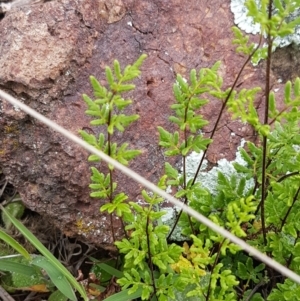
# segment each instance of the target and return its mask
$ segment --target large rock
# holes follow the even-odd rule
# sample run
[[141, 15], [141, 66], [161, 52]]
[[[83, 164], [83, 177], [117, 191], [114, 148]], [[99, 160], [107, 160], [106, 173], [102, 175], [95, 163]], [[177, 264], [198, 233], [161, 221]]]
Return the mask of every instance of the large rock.
[[[157, 146], [158, 137], [156, 129], [158, 125], [171, 129], [168, 117], [171, 113], [170, 106], [173, 100], [172, 87], [178, 72], [187, 78], [191, 68], [211, 67], [218, 59], [223, 62], [220, 72], [224, 79], [224, 86], [229, 87], [245, 59], [235, 54], [230, 28], [233, 24], [228, 1], [216, 0], [207, 1], [155, 0], [148, 1], [120, 0], [55, 0], [46, 3], [17, 8], [8, 12], [0, 23], [0, 87], [77, 135], [79, 129], [90, 128], [89, 119], [84, 113], [86, 106], [81, 97], [82, 93], [91, 93], [88, 77], [92, 74], [105, 84], [103, 72], [105, 65], [110, 65], [116, 57], [123, 66], [134, 61], [143, 53], [148, 53], [148, 58], [142, 67], [142, 76], [136, 81], [137, 89], [129, 95], [134, 99], [134, 104], [129, 111], [139, 113], [141, 118], [123, 134], [118, 136], [118, 142], [128, 141], [131, 147], [141, 149], [144, 153], [129, 166], [150, 180], [155, 182], [163, 172], [163, 150]], [[88, 153], [4, 101], [0, 101], [0, 165], [7, 178], [18, 190], [27, 206], [31, 209], [47, 216], [68, 235], [76, 235], [99, 246], [110, 248], [112, 241], [109, 218], [98, 211], [104, 201], [89, 198], [90, 165], [87, 161]], [[241, 138], [253, 135], [252, 129], [229, 119], [227, 114], [223, 119], [207, 158], [213, 163], [222, 158], [233, 159]], [[211, 122], [204, 131], [209, 135], [222, 103], [218, 100], [212, 100], [201, 113]], [[140, 197], [140, 186], [124, 176], [119, 175], [120, 186], [127, 191], [135, 201]], [[240, 88], [260, 81], [261, 73], [249, 66], [239, 82]], [[114, 223], [117, 233], [121, 236], [120, 223]]]

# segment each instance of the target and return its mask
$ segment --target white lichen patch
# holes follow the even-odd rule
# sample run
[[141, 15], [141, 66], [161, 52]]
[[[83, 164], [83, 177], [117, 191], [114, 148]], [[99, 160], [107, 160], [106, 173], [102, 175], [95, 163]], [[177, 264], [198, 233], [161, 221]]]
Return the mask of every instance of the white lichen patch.
[[[163, 224], [169, 226], [170, 230], [171, 230], [173, 226], [176, 219], [177, 214], [181, 211], [180, 210], [178, 207], [174, 206], [175, 207], [164, 207], [160, 210], [165, 212], [165, 215], [161, 217], [161, 220]], [[171, 240], [176, 241], [184, 241], [189, 239], [181, 234], [182, 230], [180, 226], [177, 225], [173, 232], [171, 236]]]
[[[199, 153], [193, 152], [187, 157], [186, 164], [186, 172], [188, 179], [188, 180], [194, 177], [198, 167], [198, 165], [202, 157], [203, 153], [204, 152]], [[204, 160], [203, 164], [202, 165], [201, 170], [205, 170], [207, 167], [207, 160]], [[181, 172], [183, 172], [183, 167], [181, 167]]]
[[[231, 0], [230, 6], [231, 10], [234, 15], [234, 23], [242, 30], [249, 34], [253, 34], [255, 35], [260, 33], [260, 25], [254, 22], [252, 17], [247, 16], [248, 11], [245, 5], [245, 0]], [[278, 47], [284, 47], [289, 45], [293, 43], [296, 45], [300, 45], [300, 26], [296, 26], [294, 33], [287, 36], [283, 38], [275, 38], [274, 44]], [[288, 16], [286, 21], [289, 22], [293, 20], [300, 15], [300, 8], [298, 8], [289, 16]], [[257, 0], [255, 1], [258, 3], [260, 2]]]
[[164, 208], [161, 210], [166, 212], [165, 215], [162, 216], [161, 219], [162, 222], [165, 223], [170, 220], [174, 218], [174, 208], [172, 207], [168, 207]]
[[260, 25], [254, 22], [252, 17], [247, 16], [248, 11], [244, 4], [246, 0], [232, 0], [230, 5], [231, 11], [234, 15], [234, 23], [242, 30], [249, 34], [255, 34], [253, 35], [260, 33]]

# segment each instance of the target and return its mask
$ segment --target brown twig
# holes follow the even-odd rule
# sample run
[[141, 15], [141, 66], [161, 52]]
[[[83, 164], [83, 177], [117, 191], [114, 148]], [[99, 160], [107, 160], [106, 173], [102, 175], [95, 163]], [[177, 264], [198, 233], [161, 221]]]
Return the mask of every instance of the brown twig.
[[3, 286], [0, 286], [0, 299], [1, 297], [3, 301], [14, 301], [16, 300], [1, 287]]

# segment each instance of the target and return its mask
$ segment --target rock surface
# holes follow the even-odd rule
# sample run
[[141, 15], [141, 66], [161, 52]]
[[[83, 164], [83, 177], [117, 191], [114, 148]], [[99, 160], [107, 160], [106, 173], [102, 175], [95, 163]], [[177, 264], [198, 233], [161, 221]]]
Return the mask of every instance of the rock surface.
[[[231, 41], [233, 36], [230, 29], [233, 23], [228, 1], [214, 0], [209, 1], [153, 0], [149, 1], [127, 0], [55, 0], [45, 3], [13, 9], [0, 21], [0, 87], [77, 135], [80, 129], [89, 128], [89, 119], [84, 113], [86, 107], [81, 97], [82, 93], [92, 94], [88, 78], [92, 74], [104, 83], [104, 67], [111, 64], [116, 57], [123, 66], [133, 62], [142, 53], [147, 53], [148, 57], [142, 68], [142, 76], [136, 81], [137, 89], [129, 95], [134, 101], [131, 111], [140, 114], [140, 119], [118, 138], [120, 142], [128, 141], [131, 147], [141, 149], [144, 153], [129, 166], [154, 183], [162, 173], [163, 163], [163, 150], [157, 146], [158, 136], [156, 129], [158, 125], [171, 129], [168, 117], [171, 113], [170, 106], [173, 100], [172, 87], [178, 72], [187, 78], [191, 68], [211, 67], [218, 59], [222, 61], [220, 72], [224, 78], [224, 86], [229, 88], [245, 59], [236, 55]], [[0, 101], [0, 165], [7, 178], [18, 190], [27, 206], [52, 220], [65, 233], [106, 248], [111, 248], [112, 241], [109, 218], [98, 211], [103, 201], [89, 198], [90, 165], [87, 161], [88, 154], [59, 135], [4, 101]], [[227, 115], [223, 118], [207, 157], [212, 164], [222, 158], [233, 159], [241, 138], [253, 135], [252, 130], [236, 121], [231, 121]], [[262, 75], [261, 67], [255, 69], [249, 65], [238, 84], [241, 88], [261, 83]], [[204, 129], [208, 136], [221, 106], [219, 101], [212, 99], [201, 113], [212, 123]], [[139, 198], [141, 187], [124, 176], [119, 175], [120, 184], [135, 200]], [[116, 222], [115, 227], [119, 234], [120, 223]]]

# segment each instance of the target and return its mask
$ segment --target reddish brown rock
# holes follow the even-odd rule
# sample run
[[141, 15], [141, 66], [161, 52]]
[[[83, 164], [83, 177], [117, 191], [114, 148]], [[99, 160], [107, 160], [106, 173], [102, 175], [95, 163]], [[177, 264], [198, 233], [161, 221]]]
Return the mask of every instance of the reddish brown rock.
[[[235, 55], [230, 27], [234, 24], [229, 8], [229, 1], [214, 0], [208, 1], [153, 0], [149, 1], [127, 0], [100, 1], [88, 0], [56, 0], [43, 4], [24, 7], [10, 11], [0, 23], [0, 87], [22, 100], [30, 106], [76, 134], [81, 129], [89, 126], [89, 119], [84, 113], [86, 107], [81, 97], [82, 93], [92, 94], [88, 79], [91, 74], [104, 83], [104, 67], [111, 64], [116, 57], [123, 67], [137, 59], [141, 53], [148, 53], [148, 58], [142, 67], [142, 76], [136, 81], [137, 89], [129, 95], [134, 99], [134, 104], [129, 111], [140, 114], [140, 119], [123, 134], [118, 136], [118, 142], [128, 141], [133, 148], [141, 149], [144, 153], [130, 165], [133, 169], [153, 182], [157, 181], [163, 170], [163, 150], [157, 146], [158, 136], [156, 129], [158, 125], [171, 129], [171, 123], [167, 120], [171, 112], [169, 107], [173, 102], [172, 87], [178, 72], [187, 78], [191, 68], [211, 67], [218, 59], [223, 62], [219, 72], [224, 78], [224, 87], [230, 87], [245, 58]], [[88, 188], [90, 173], [87, 161], [88, 154], [45, 126], [1, 100], [0, 125], [0, 165], [10, 182], [17, 188], [28, 207], [48, 217], [68, 235], [76, 235], [100, 246], [109, 247], [112, 243], [109, 219], [98, 211], [103, 201], [90, 198]], [[252, 136], [252, 131], [225, 115], [208, 154], [208, 159], [213, 163], [222, 158], [233, 159], [241, 137]], [[221, 102], [213, 99], [201, 112], [211, 123], [204, 130], [209, 135], [221, 106]], [[249, 66], [239, 83], [241, 87], [259, 83], [261, 72]], [[141, 187], [128, 178], [119, 175], [120, 184], [135, 200], [139, 197]], [[118, 222], [114, 227], [119, 228]]]

